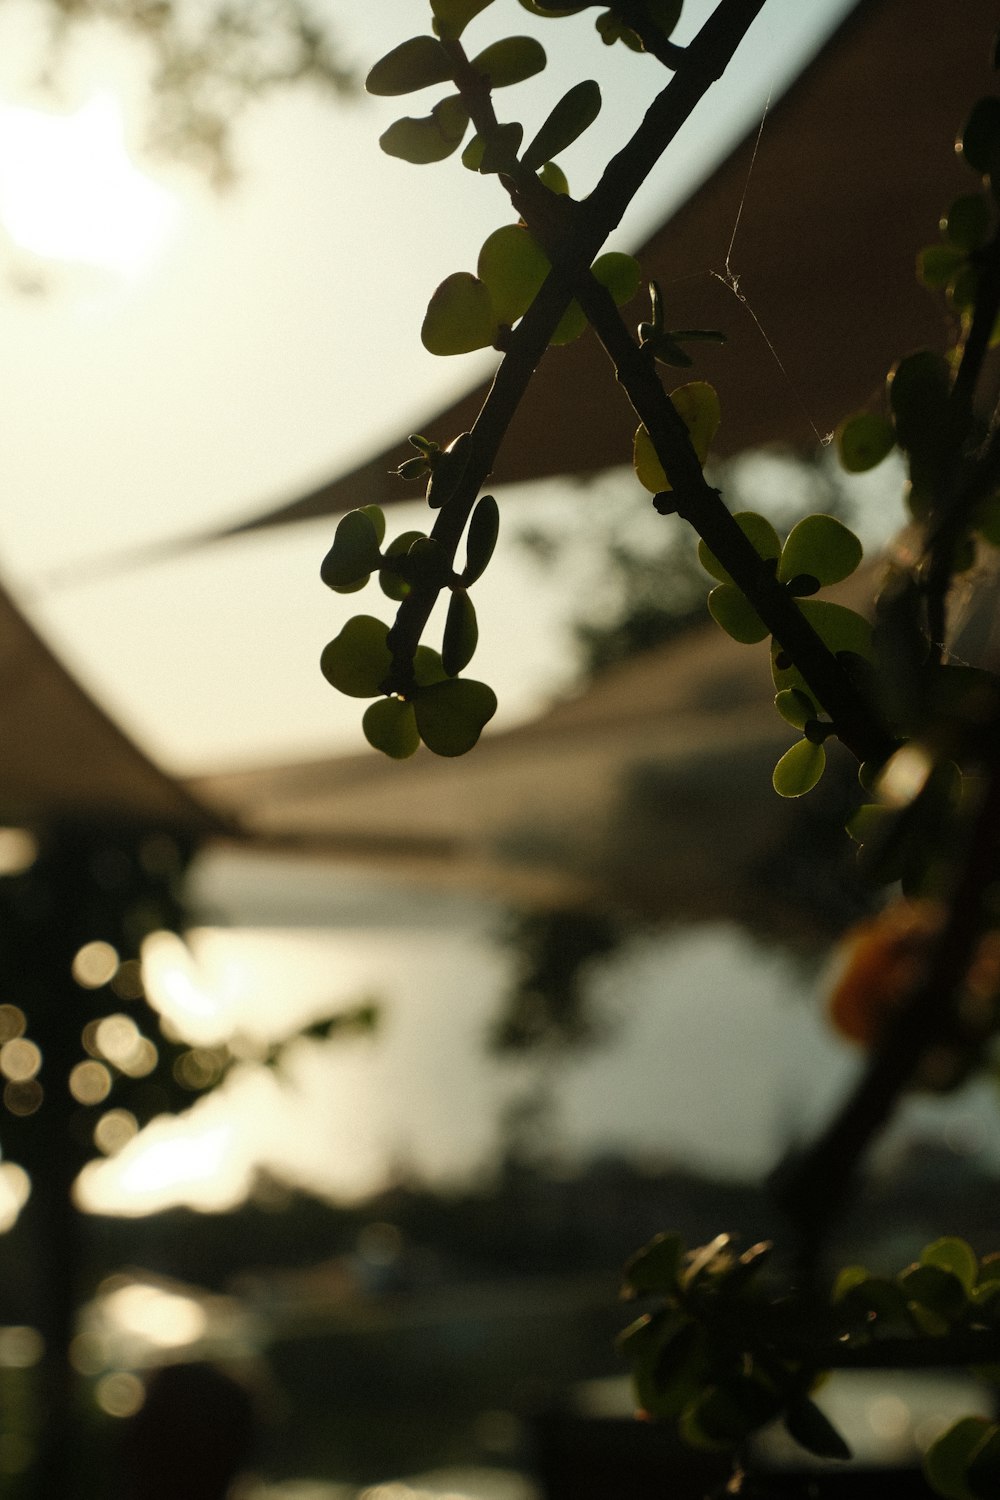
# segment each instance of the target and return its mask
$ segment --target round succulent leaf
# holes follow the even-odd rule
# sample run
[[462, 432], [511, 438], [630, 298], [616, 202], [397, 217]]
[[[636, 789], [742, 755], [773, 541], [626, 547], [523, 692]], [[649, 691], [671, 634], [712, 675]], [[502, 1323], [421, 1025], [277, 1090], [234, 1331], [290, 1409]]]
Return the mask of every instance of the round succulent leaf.
[[556, 104], [523, 154], [522, 163], [525, 169], [535, 171], [571, 145], [593, 122], [600, 112], [602, 101], [600, 87], [595, 80], [583, 80], [572, 87]]
[[414, 679], [418, 687], [426, 687], [432, 684], [449, 680], [448, 675], [444, 670], [440, 653], [435, 649], [422, 644], [417, 646], [414, 657]]
[[665, 38], [669, 38], [679, 21], [683, 7], [683, 0], [646, 0], [646, 9], [651, 18]]
[[437, 589], [443, 587], [451, 571], [448, 550], [441, 541], [431, 536], [416, 540], [409, 549], [406, 555], [406, 570], [408, 578], [413, 584], [429, 589]]
[[603, 254], [592, 264], [591, 271], [596, 280], [610, 292], [616, 304], [621, 307], [631, 301], [638, 293], [642, 277], [641, 267], [635, 258], [625, 253], [612, 251]]
[[804, 730], [808, 722], [817, 717], [819, 710], [808, 694], [796, 688], [788, 688], [776, 694], [774, 701], [775, 707], [783, 719], [793, 727]]
[[497, 702], [495, 695], [488, 685], [471, 679], [451, 678], [421, 689], [414, 699], [416, 721], [422, 740], [432, 752], [441, 756], [452, 757], [467, 753], [477, 742], [483, 728], [496, 712]]
[[862, 559], [862, 546], [855, 534], [836, 518], [825, 514], [806, 516], [793, 527], [782, 549], [777, 574], [780, 581], [788, 582], [801, 575], [809, 575], [825, 586], [841, 581], [855, 571]]
[[434, 17], [434, 30], [441, 38], [458, 39], [470, 21], [490, 4], [493, 0], [431, 0], [431, 7]]
[[776, 763], [772, 776], [772, 785], [780, 797], [791, 799], [804, 795], [814, 788], [822, 776], [826, 765], [826, 753], [823, 746], [804, 738], [790, 748]]
[[440, 509], [453, 497], [463, 477], [469, 458], [471, 437], [467, 431], [457, 435], [435, 458], [425, 495], [428, 506], [433, 509]]
[[1000, 1426], [994, 1424], [992, 1430], [974, 1452], [967, 1471], [966, 1479], [969, 1487], [978, 1500], [995, 1500], [1000, 1491]]
[[937, 1267], [952, 1274], [969, 1293], [976, 1284], [979, 1276], [979, 1260], [973, 1249], [964, 1239], [957, 1237], [943, 1237], [924, 1247], [920, 1255], [920, 1264]]
[[373, 747], [394, 759], [405, 759], [415, 753], [421, 743], [412, 703], [393, 697], [379, 699], [368, 707], [363, 716], [362, 725], [366, 739]]
[[492, 345], [497, 334], [497, 321], [489, 290], [479, 278], [467, 272], [457, 272], [446, 278], [435, 291], [430, 301], [421, 329], [421, 341], [430, 353], [443, 356], [465, 353]]
[[[754, 511], [736, 512], [733, 518], [760, 556], [765, 561], [779, 559], [781, 552], [781, 541], [774, 527], [767, 518]], [[732, 578], [704, 541], [700, 540], [698, 546], [698, 557], [702, 567], [719, 582], [733, 584]]]
[[551, 346], [561, 346], [572, 342], [581, 335], [587, 329], [587, 318], [578, 302], [574, 299], [569, 304], [565, 312], [557, 325], [549, 341]]
[[420, 35], [412, 38], [398, 45], [374, 64], [366, 79], [365, 86], [367, 92], [373, 95], [386, 97], [402, 95], [452, 79], [452, 69], [447, 53], [435, 37]]
[[633, 1377], [637, 1395], [642, 1408], [651, 1416], [663, 1420], [675, 1419], [698, 1397], [710, 1368], [709, 1342], [705, 1329], [696, 1322], [687, 1321], [665, 1338], [657, 1348], [646, 1351], [635, 1363]]
[[379, 138], [380, 147], [387, 154], [414, 164], [428, 164], [444, 160], [458, 148], [466, 132], [469, 117], [458, 95], [447, 97], [434, 106], [429, 117], [405, 117], [393, 123]]
[[[718, 394], [708, 382], [695, 381], [675, 389], [669, 398], [684, 422], [699, 462], [704, 464], [713, 438], [720, 422], [721, 412]], [[641, 484], [654, 495], [671, 490], [672, 486], [657, 455], [646, 428], [642, 425], [636, 432], [633, 451], [633, 466]]]
[[356, 587], [379, 567], [381, 560], [379, 546], [381, 540], [371, 516], [362, 509], [350, 511], [341, 518], [336, 529], [333, 542], [321, 565], [321, 579], [329, 588], [336, 590]]
[[962, 195], [953, 202], [941, 224], [942, 230], [951, 244], [966, 253], [974, 252], [984, 246], [990, 234], [992, 219], [992, 210], [988, 200], [982, 193]]
[[923, 1456], [922, 1465], [924, 1475], [932, 1489], [945, 1500], [978, 1500], [966, 1482], [966, 1474], [976, 1452], [988, 1439], [997, 1428], [984, 1417], [970, 1416], [959, 1420], [931, 1444]]
[[484, 145], [479, 167], [480, 174], [488, 174], [513, 171], [517, 164], [517, 155], [523, 135], [523, 125], [516, 121], [498, 125]]
[[443, 637], [441, 657], [444, 670], [449, 677], [457, 677], [473, 658], [478, 642], [478, 626], [475, 608], [465, 589], [454, 589], [449, 603]]
[[386, 528], [386, 519], [381, 507], [372, 504], [359, 507], [360, 512], [369, 518], [374, 529], [379, 547], [384, 540]]
[[491, 560], [498, 537], [499, 525], [499, 508], [493, 495], [483, 495], [472, 514], [466, 541], [466, 565], [462, 575], [463, 584], [468, 585], [480, 578]]
[[469, 170], [478, 172], [481, 168], [485, 151], [485, 142], [482, 136], [476, 133], [472, 137], [464, 149], [461, 158], [462, 164]]
[[535, 38], [527, 36], [515, 36], [502, 39], [489, 45], [472, 60], [472, 66], [477, 73], [488, 80], [490, 88], [507, 87], [524, 81], [542, 71], [546, 64], [545, 50]]
[[707, 602], [710, 613], [720, 627], [735, 640], [744, 644], [754, 644], [765, 639], [770, 632], [741, 590], [735, 584], [720, 584], [709, 593]]
[[349, 620], [335, 639], [328, 643], [321, 656], [321, 672], [331, 685], [348, 696], [366, 698], [377, 696], [392, 663], [392, 655], [386, 643], [388, 628], [385, 623], [371, 616], [361, 615]]
[[555, 162], [546, 162], [538, 172], [539, 180], [552, 192], [560, 196], [567, 196], [569, 192], [569, 185], [567, 177], [560, 167]]
[[892, 821], [896, 815], [895, 810], [880, 803], [865, 803], [858, 807], [846, 824], [845, 829], [854, 842], [863, 847], [880, 838], [886, 833]]
[[973, 107], [963, 129], [960, 141], [962, 153], [971, 168], [983, 175], [993, 175], [1000, 164], [1000, 98], [991, 96], [980, 99]]
[[936, 244], [924, 248], [917, 255], [917, 279], [930, 290], [945, 290], [967, 263], [966, 253], [950, 244]]
[[[379, 585], [385, 595], [399, 603], [409, 594], [411, 586], [402, 573], [384, 566], [379, 573]], [[405, 532], [399, 535], [385, 548], [384, 559], [403, 559], [415, 541], [424, 539], [425, 533], [413, 530]]]
[[849, 1265], [840, 1269], [837, 1273], [831, 1293], [831, 1303], [835, 1305], [844, 1299], [853, 1290], [868, 1280], [870, 1274], [866, 1267], [859, 1265]]
[[498, 323], [513, 324], [524, 314], [535, 298], [551, 269], [551, 263], [525, 225], [511, 224], [500, 227], [488, 236], [479, 253], [477, 271], [479, 279], [488, 289], [492, 301], [493, 315]]
[[965, 1310], [968, 1299], [966, 1290], [959, 1278], [951, 1272], [931, 1264], [921, 1263], [906, 1269], [896, 1278], [912, 1312], [923, 1331], [933, 1336], [942, 1336], [947, 1333], [951, 1325]]
[[866, 472], [878, 465], [894, 448], [896, 440], [895, 428], [887, 418], [878, 413], [870, 412], [861, 412], [848, 417], [836, 429], [836, 441], [838, 453], [842, 467], [849, 473]]
[[[798, 608], [834, 655], [843, 652], [871, 662], [873, 656], [871, 623], [855, 612], [831, 601], [815, 599], [798, 600]], [[777, 690], [793, 687], [809, 692], [808, 686], [797, 668], [792, 663], [786, 663], [783, 647], [776, 641], [772, 649], [772, 679]]]

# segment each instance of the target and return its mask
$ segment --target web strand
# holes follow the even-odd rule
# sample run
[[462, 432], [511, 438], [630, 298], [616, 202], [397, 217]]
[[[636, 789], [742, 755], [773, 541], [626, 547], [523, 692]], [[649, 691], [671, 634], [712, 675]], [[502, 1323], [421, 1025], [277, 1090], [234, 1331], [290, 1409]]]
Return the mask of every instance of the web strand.
[[733, 270], [732, 259], [733, 251], [750, 188], [771, 103], [770, 89], [764, 107], [725, 258], [723, 271], [709, 269], [709, 274], [727, 288], [749, 315], [785, 381], [801, 412], [817, 440], [825, 448], [833, 441], [833, 433], [822, 434], [816, 425], [783, 361], [740, 285], [740, 274]]

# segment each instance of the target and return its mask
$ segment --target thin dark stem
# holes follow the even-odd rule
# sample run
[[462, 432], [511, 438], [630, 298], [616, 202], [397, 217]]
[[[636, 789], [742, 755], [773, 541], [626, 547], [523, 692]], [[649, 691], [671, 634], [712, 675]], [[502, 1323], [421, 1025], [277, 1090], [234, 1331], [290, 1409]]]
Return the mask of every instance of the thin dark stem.
[[[573, 296], [576, 278], [587, 269], [655, 164], [712, 84], [720, 77], [766, 0], [722, 0], [685, 52], [680, 68], [651, 106], [632, 138], [607, 166], [597, 186], [586, 202], [573, 207], [573, 231], [536, 299], [511, 334], [505, 355], [483, 406], [471, 430], [467, 463], [459, 486], [439, 514], [431, 534], [444, 548], [451, 564], [476, 499], [488, 477], [505, 434], [550, 339]], [[437, 588], [416, 588], [401, 604], [389, 638], [395, 664], [389, 682], [404, 691], [411, 676], [414, 653], [438, 595]], [[496, 124], [492, 108], [485, 114], [482, 82], [467, 76], [468, 61], [459, 43], [447, 42], [459, 86], [477, 129]]]

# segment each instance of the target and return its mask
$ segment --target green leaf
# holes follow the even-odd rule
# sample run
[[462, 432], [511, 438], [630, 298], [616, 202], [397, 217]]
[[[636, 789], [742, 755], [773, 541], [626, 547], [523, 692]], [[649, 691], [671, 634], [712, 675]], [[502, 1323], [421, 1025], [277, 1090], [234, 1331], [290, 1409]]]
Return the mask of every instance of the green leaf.
[[842, 467], [849, 473], [865, 472], [877, 466], [893, 449], [896, 441], [895, 428], [889, 420], [877, 413], [861, 412], [845, 419], [836, 430], [836, 442]]
[[447, 757], [459, 756], [472, 749], [477, 742], [483, 728], [496, 712], [497, 702], [495, 695], [486, 684], [471, 679], [453, 678], [421, 689], [414, 699], [417, 726], [423, 741], [433, 753]]
[[924, 248], [917, 255], [917, 279], [930, 290], [945, 290], [967, 263], [966, 253], [949, 244], [936, 244]]
[[393, 697], [379, 699], [366, 710], [362, 720], [363, 731], [370, 745], [394, 759], [406, 759], [416, 752], [420, 742], [412, 703]]
[[461, 143], [468, 125], [468, 114], [458, 95], [450, 95], [436, 104], [429, 115], [424, 117], [405, 117], [393, 123], [380, 137], [379, 144], [385, 153], [415, 164], [427, 164], [443, 160], [452, 154]]
[[457, 435], [436, 457], [426, 492], [426, 503], [433, 509], [439, 509], [453, 497], [466, 470], [469, 456], [470, 434], [466, 432]]
[[435, 291], [430, 301], [421, 329], [421, 341], [431, 354], [445, 356], [456, 355], [492, 345], [497, 334], [497, 322], [489, 290], [481, 280], [467, 272], [457, 272], [446, 278]]
[[626, 1265], [624, 1275], [625, 1285], [630, 1294], [638, 1296], [653, 1293], [670, 1294], [678, 1288], [685, 1244], [677, 1233], [660, 1233], [633, 1255]]
[[831, 1293], [831, 1303], [835, 1305], [846, 1297], [849, 1293], [869, 1279], [870, 1274], [866, 1268], [860, 1265], [850, 1265], [842, 1268], [837, 1274]]
[[633, 1375], [637, 1396], [642, 1407], [649, 1415], [661, 1419], [675, 1419], [699, 1394], [709, 1369], [708, 1340], [703, 1326], [688, 1320], [651, 1350], [647, 1350], [636, 1360]]
[[493, 495], [483, 495], [478, 503], [471, 517], [466, 543], [466, 565], [462, 575], [462, 582], [467, 586], [480, 578], [491, 560], [498, 536], [499, 526], [499, 508]]
[[984, 246], [990, 235], [992, 214], [989, 202], [985, 196], [977, 193], [961, 196], [952, 203], [946, 216], [941, 222], [941, 228], [952, 246], [967, 254], [977, 251]]
[[491, 89], [515, 85], [542, 71], [546, 64], [545, 50], [536, 39], [526, 36], [515, 36], [502, 39], [488, 46], [472, 60], [472, 66], [477, 73], [487, 79]]
[[805, 517], [794, 526], [782, 548], [777, 577], [786, 583], [801, 575], [813, 576], [822, 587], [841, 581], [855, 571], [862, 558], [862, 546], [857, 537], [837, 519], [829, 515], [818, 514]]
[[464, 149], [461, 158], [462, 164], [469, 170], [478, 172], [481, 167], [485, 151], [485, 142], [482, 136], [476, 133], [472, 137]]
[[551, 270], [550, 261], [526, 227], [515, 224], [502, 226], [488, 237], [480, 250], [477, 268], [479, 278], [488, 288], [496, 321], [502, 324], [514, 324], [531, 304]]
[[321, 578], [326, 585], [336, 591], [352, 591], [366, 582], [371, 572], [378, 568], [381, 561], [379, 548], [380, 538], [371, 515], [365, 510], [358, 509], [345, 514], [338, 524], [332, 545], [321, 565]]
[[966, 1482], [966, 1473], [976, 1451], [996, 1429], [993, 1424], [981, 1417], [971, 1416], [958, 1421], [930, 1446], [923, 1456], [922, 1467], [928, 1483], [943, 1500], [977, 1500]]
[[746, 644], [754, 644], [768, 637], [769, 630], [740, 589], [735, 584], [720, 584], [709, 593], [707, 602], [710, 613], [720, 627], [736, 641]]
[[971, 168], [983, 175], [993, 175], [1000, 164], [1000, 98], [986, 97], [978, 101], [973, 107], [964, 127], [960, 140], [962, 153]]
[[616, 304], [621, 307], [631, 301], [638, 293], [642, 277], [641, 267], [635, 257], [619, 252], [606, 252], [593, 263], [591, 271], [596, 280], [610, 292]]
[[516, 167], [517, 155], [523, 134], [523, 127], [518, 121], [498, 125], [484, 145], [478, 169], [482, 174], [489, 174], [512, 171]]
[[790, 1404], [784, 1415], [784, 1423], [789, 1433], [795, 1441], [809, 1452], [821, 1458], [841, 1460], [849, 1460], [852, 1456], [849, 1446], [819, 1407], [807, 1397]]
[[796, 688], [790, 688], [777, 693], [774, 700], [775, 707], [783, 719], [797, 729], [804, 730], [807, 723], [818, 716], [819, 709], [808, 694]]
[[729, 1447], [736, 1445], [777, 1415], [781, 1405], [781, 1399], [774, 1389], [750, 1375], [732, 1376], [718, 1385], [709, 1387], [682, 1416], [681, 1433], [700, 1446]]
[[454, 39], [459, 38], [469, 22], [490, 4], [493, 0], [431, 0], [431, 7], [434, 17], [434, 29], [439, 36]]
[[852, 839], [862, 847], [881, 837], [896, 815], [895, 810], [881, 804], [867, 803], [858, 807], [845, 826], [847, 832]]
[[[755, 512], [736, 512], [733, 518], [763, 560], [779, 559], [781, 552], [781, 542], [775, 529], [765, 517]], [[734, 581], [703, 540], [698, 543], [698, 557], [702, 567], [714, 578], [721, 582], [732, 584]]]
[[979, 1274], [979, 1261], [971, 1246], [963, 1239], [956, 1237], [944, 1237], [923, 1248], [920, 1257], [921, 1264], [940, 1268], [956, 1277], [968, 1294], [976, 1284]]
[[565, 196], [569, 194], [569, 185], [565, 174], [559, 166], [552, 162], [548, 162], [538, 171], [539, 180], [552, 192], [559, 196]]
[[376, 62], [366, 78], [365, 87], [368, 93], [384, 97], [402, 95], [452, 79], [452, 68], [447, 53], [436, 38], [429, 36], [416, 36], [400, 44]]
[[945, 1336], [956, 1318], [965, 1310], [968, 1301], [966, 1291], [960, 1280], [952, 1273], [930, 1264], [918, 1264], [908, 1268], [897, 1277], [897, 1281], [908, 1303], [911, 1312], [922, 1331], [932, 1337]]
[[523, 154], [522, 163], [527, 170], [537, 170], [568, 147], [597, 119], [602, 103], [600, 87], [595, 80], [584, 80], [573, 86], [554, 107]]
[[[717, 391], [707, 382], [695, 381], [677, 388], [670, 394], [670, 400], [684, 422], [699, 462], [704, 464], [712, 441], [721, 419], [721, 412]], [[633, 465], [640, 483], [653, 495], [672, 489], [645, 426], [640, 426], [634, 437]]]
[[468, 665], [474, 655], [478, 642], [478, 627], [474, 605], [464, 589], [455, 589], [452, 593], [445, 624], [441, 657], [444, 670], [448, 676], [454, 678]]
[[[871, 1276], [858, 1267], [846, 1268], [843, 1283], [839, 1277], [835, 1289], [835, 1303], [846, 1317], [869, 1333], [874, 1326], [880, 1331], [892, 1329], [908, 1333], [912, 1331], [906, 1298], [897, 1283], [882, 1277]], [[861, 1270], [862, 1276], [854, 1275]]]
[[[379, 573], [379, 585], [385, 595], [396, 601], [401, 601], [411, 592], [411, 585], [402, 572], [383, 566]], [[385, 559], [403, 559], [415, 541], [423, 539], [425, 534], [419, 531], [409, 531], [401, 534], [394, 539], [385, 550]]]
[[[854, 611], [828, 600], [800, 599], [797, 607], [834, 655], [842, 653], [872, 661], [872, 624]], [[793, 687], [809, 692], [808, 685], [794, 665], [786, 661], [785, 653], [779, 642], [775, 641], [772, 650], [772, 679], [777, 690]]]
[[791, 747], [777, 762], [772, 775], [772, 783], [775, 791], [784, 798], [795, 798], [810, 792], [821, 778], [826, 764], [826, 755], [824, 747], [804, 738]]
[[966, 1480], [969, 1488], [978, 1500], [995, 1500], [1000, 1492], [1000, 1427], [994, 1424], [991, 1432], [987, 1434], [974, 1452], [967, 1471]]
[[361, 615], [349, 620], [336, 638], [325, 647], [321, 657], [321, 671], [330, 684], [348, 696], [364, 698], [375, 697], [391, 666], [392, 656], [386, 642], [388, 628], [385, 623], [371, 616]]
[[444, 670], [440, 653], [433, 648], [420, 644], [416, 649], [414, 657], [414, 679], [418, 687], [426, 687], [435, 683], [450, 680]]
[[572, 342], [581, 335], [587, 329], [587, 318], [576, 299], [571, 301], [551, 337], [549, 342], [551, 346], [561, 346]]

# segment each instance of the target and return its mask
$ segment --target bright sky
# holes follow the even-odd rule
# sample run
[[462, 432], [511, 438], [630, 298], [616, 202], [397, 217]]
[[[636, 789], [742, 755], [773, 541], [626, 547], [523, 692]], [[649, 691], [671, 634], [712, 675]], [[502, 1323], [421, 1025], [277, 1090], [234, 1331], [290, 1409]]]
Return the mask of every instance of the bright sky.
[[[392, 161], [377, 148], [378, 135], [408, 104], [389, 100], [336, 105], [304, 89], [259, 105], [237, 128], [240, 182], [221, 198], [190, 172], [143, 163], [130, 143], [142, 130], [134, 61], [103, 39], [73, 54], [66, 113], [58, 122], [36, 113], [43, 101], [25, 90], [24, 8], [13, 7], [0, 31], [0, 211], [0, 275], [23, 290], [0, 290], [0, 573], [72, 669], [164, 765], [186, 771], [312, 756], [363, 746], [357, 704], [341, 701], [318, 675], [317, 656], [356, 605], [324, 591], [316, 573], [333, 527], [323, 522], [214, 547], [185, 558], [88, 581], [88, 564], [125, 548], [250, 516], [324, 481], [482, 376], [488, 359], [435, 360], [419, 346], [419, 326], [428, 295], [445, 273], [473, 265], [484, 235], [511, 216], [495, 184], [467, 174], [455, 160], [424, 169]], [[617, 244], [635, 242], [686, 192], [725, 143], [759, 119], [763, 104], [849, 6], [849, 0], [769, 0], [731, 74], [687, 129], [628, 220]], [[601, 120], [563, 159], [574, 192], [585, 192], [662, 77], [654, 62], [599, 43], [589, 15], [563, 23], [537, 21], [511, 0], [499, 0], [468, 33], [476, 47], [508, 31], [535, 32], [550, 43], [550, 70], [517, 90], [516, 109], [531, 127], [584, 68], [602, 81], [606, 104]], [[517, 575], [509, 558], [479, 590], [483, 644], [475, 666], [500, 691], [502, 716], [524, 714], [559, 677], [559, 652], [536, 621], [563, 614], [561, 601], [542, 599], [512, 622], [499, 610], [502, 580]], [[426, 28], [426, 0], [364, 7], [328, 0], [324, 8], [361, 73], [395, 42]], [[711, 8], [708, 0], [687, 0], [684, 30], [693, 31]], [[53, 587], [50, 576], [77, 568], [80, 582]], [[557, 58], [554, 43], [570, 35], [574, 46]], [[524, 593], [537, 590], [537, 576], [525, 572]]]

